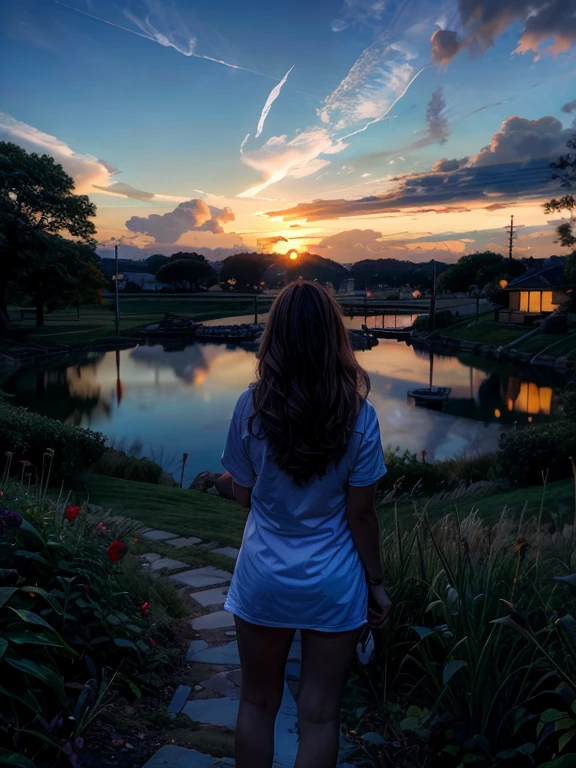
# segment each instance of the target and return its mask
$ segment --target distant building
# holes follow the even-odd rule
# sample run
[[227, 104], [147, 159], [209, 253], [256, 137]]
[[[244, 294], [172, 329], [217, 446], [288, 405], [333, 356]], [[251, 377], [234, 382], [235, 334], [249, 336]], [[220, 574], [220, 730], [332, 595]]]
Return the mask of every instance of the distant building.
[[339, 292], [342, 293], [352, 293], [354, 290], [354, 278], [346, 278], [341, 282]]
[[569, 288], [564, 277], [564, 270], [565, 260], [560, 257], [554, 257], [531, 269], [508, 283], [505, 288], [508, 295], [508, 308], [500, 310], [498, 317], [499, 322], [530, 325], [555, 311], [561, 304], [569, 298], [568, 292]]
[[125, 290], [128, 282], [138, 284], [143, 290], [150, 291], [160, 290], [163, 286], [156, 279], [154, 275], [144, 272], [128, 272], [123, 275], [123, 279], [119, 282], [120, 290]]

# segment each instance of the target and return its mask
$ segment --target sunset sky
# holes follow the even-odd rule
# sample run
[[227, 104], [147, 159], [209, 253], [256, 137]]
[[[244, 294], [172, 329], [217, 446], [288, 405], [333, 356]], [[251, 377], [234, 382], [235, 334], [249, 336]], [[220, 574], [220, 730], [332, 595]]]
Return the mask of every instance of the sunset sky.
[[118, 241], [123, 256], [138, 258], [151, 253], [195, 249], [214, 259], [242, 250], [308, 250], [346, 263], [372, 257], [455, 260], [462, 254], [488, 248], [504, 252], [511, 213], [521, 226], [516, 255], [545, 256], [561, 252], [541, 203], [555, 194], [548, 163], [563, 152], [576, 120], [576, 2], [565, 0], [326, 0], [192, 2], [188, 0], [68, 0], [3, 0], [0, 15], [0, 138], [55, 157], [98, 206], [97, 225], [102, 254]]

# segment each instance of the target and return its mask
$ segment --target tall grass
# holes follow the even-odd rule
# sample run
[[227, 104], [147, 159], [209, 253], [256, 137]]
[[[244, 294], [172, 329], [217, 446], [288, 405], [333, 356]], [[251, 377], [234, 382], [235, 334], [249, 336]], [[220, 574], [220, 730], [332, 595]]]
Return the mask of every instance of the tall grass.
[[[497, 523], [488, 527], [475, 512], [461, 518], [456, 510], [432, 525], [426, 512], [418, 513], [412, 529], [404, 533], [397, 512], [392, 527], [383, 533], [383, 557], [385, 576], [393, 606], [387, 629], [377, 638], [378, 654], [376, 664], [355, 674], [352, 691], [356, 702], [363, 701], [366, 711], [356, 710], [352, 719], [353, 755], [363, 754], [369, 765], [436, 767], [539, 765], [560, 754], [562, 728], [569, 729], [572, 714], [576, 730], [576, 548], [574, 521], [543, 520], [544, 496], [538, 518], [513, 518], [504, 512]], [[566, 713], [560, 728], [537, 727], [541, 716], [552, 710]], [[562, 742], [562, 755], [576, 748], [576, 738]]]

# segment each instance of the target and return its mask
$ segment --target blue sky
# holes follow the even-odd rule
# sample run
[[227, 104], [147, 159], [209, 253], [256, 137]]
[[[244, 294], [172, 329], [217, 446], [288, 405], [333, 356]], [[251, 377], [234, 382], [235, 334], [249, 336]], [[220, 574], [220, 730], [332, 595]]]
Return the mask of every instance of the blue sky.
[[[0, 13], [0, 138], [53, 154], [98, 206], [98, 237], [104, 243], [120, 241], [128, 256], [195, 246], [215, 258], [240, 249], [302, 247], [345, 262], [378, 255], [420, 259], [442, 256], [451, 261], [463, 253], [485, 247], [504, 248], [503, 228], [511, 215], [541, 228], [518, 242], [519, 253], [543, 255], [553, 249], [553, 229], [543, 215], [541, 202], [552, 194], [546, 164], [563, 152], [576, 111], [568, 106], [576, 99], [576, 11], [562, 0], [457, 0], [356, 0], [278, 4], [255, 0], [209, 4], [140, 0], [123, 3], [106, 0], [70, 0], [70, 7], [46, 0], [5, 0]], [[263, 121], [262, 111], [271, 91], [293, 66]], [[435, 167], [444, 158], [453, 165]]]

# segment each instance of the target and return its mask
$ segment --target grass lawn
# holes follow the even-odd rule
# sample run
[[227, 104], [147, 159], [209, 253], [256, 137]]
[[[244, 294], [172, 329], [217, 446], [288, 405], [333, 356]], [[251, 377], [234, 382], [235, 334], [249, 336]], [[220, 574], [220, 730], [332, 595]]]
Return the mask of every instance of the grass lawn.
[[[525, 505], [525, 516], [538, 516], [543, 496], [543, 486], [532, 487], [501, 492], [475, 499], [471, 497], [452, 502], [448, 501], [430, 505], [428, 509], [432, 518], [437, 519], [457, 509], [461, 517], [465, 516], [473, 509], [477, 509], [481, 517], [489, 524], [497, 521], [506, 507], [507, 513], [519, 518]], [[565, 523], [572, 523], [575, 515], [575, 488], [573, 479], [548, 483], [544, 497], [543, 520], [547, 521], [555, 517], [560, 519]], [[378, 510], [382, 525], [389, 531], [394, 519], [394, 510], [390, 504]], [[414, 508], [410, 505], [402, 505], [399, 509], [400, 518], [408, 526], [414, 519]]]
[[[194, 535], [234, 546], [240, 546], [246, 516], [245, 512], [235, 503], [207, 494], [181, 489], [123, 480], [84, 473], [75, 478], [73, 489], [79, 493], [79, 502], [88, 495], [91, 502], [112, 510], [116, 514], [133, 518], [153, 527], [185, 535]], [[468, 498], [453, 502], [443, 502], [431, 505], [429, 509], [432, 518], [436, 519], [457, 509], [463, 517], [476, 508], [488, 524], [497, 521], [505, 508], [509, 514], [519, 517], [526, 504], [525, 516], [533, 516], [539, 513], [543, 491], [541, 486], [500, 492], [479, 498]], [[574, 480], [566, 480], [547, 484], [544, 501], [543, 516], [545, 521], [557, 516], [566, 523], [573, 522], [575, 509]], [[177, 550], [166, 544], [141, 542], [142, 551], [153, 550], [188, 562], [192, 565], [209, 563], [223, 567], [230, 562], [197, 548]], [[379, 509], [380, 520], [385, 530], [390, 530], [394, 519], [394, 510], [391, 504]], [[413, 523], [415, 509], [410, 505], [404, 505], [399, 508], [400, 518], [407, 528]]]
[[517, 339], [526, 334], [529, 329], [502, 324], [498, 324], [491, 319], [482, 320], [481, 317], [479, 324], [470, 326], [461, 325], [441, 331], [441, 335], [472, 342], [480, 342], [496, 346], [507, 344]]
[[536, 353], [544, 350], [551, 345], [553, 345], [548, 352], [544, 353], [556, 356], [560, 356], [568, 354], [576, 349], [576, 333], [572, 333], [564, 338], [556, 334], [538, 334], [519, 344], [517, 349], [523, 352], [531, 352]]
[[[169, 296], [154, 297], [126, 296], [120, 296], [120, 333], [128, 336], [140, 327], [158, 321], [168, 312], [191, 316], [198, 320], [206, 320], [246, 314], [248, 323], [252, 320], [254, 311], [254, 297], [241, 297], [233, 298], [226, 296], [203, 297]], [[75, 310], [68, 310], [45, 314], [45, 327], [36, 329], [33, 316], [27, 315], [25, 320], [21, 322], [19, 310], [11, 307], [10, 312], [15, 328], [29, 329], [29, 341], [40, 343], [54, 342], [75, 345], [115, 335], [114, 300], [107, 296], [102, 306], [85, 307], [81, 309], [79, 319]], [[258, 296], [258, 312], [268, 311], [273, 296]]]
[[[183, 535], [198, 536], [205, 539], [216, 540], [225, 545], [239, 546], [247, 513], [236, 504], [212, 495], [183, 489], [118, 479], [94, 474], [84, 473], [75, 477], [72, 487], [82, 499], [88, 496], [89, 502], [110, 509], [116, 514], [136, 519], [149, 526]], [[169, 547], [173, 555], [176, 549]]]

